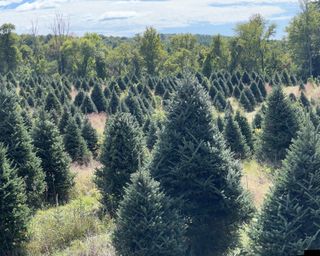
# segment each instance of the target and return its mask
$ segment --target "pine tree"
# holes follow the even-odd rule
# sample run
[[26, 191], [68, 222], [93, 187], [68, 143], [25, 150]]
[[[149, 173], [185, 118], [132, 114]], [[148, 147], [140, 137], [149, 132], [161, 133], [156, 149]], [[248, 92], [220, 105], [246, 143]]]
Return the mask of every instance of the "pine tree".
[[224, 131], [224, 136], [226, 140], [227, 145], [229, 146], [232, 152], [234, 152], [236, 158], [240, 158], [243, 159], [248, 155], [249, 149], [244, 136], [243, 136], [239, 127], [238, 123], [234, 121], [233, 117], [229, 114], [226, 118], [225, 126]]
[[319, 184], [320, 178], [319, 165], [320, 167], [320, 139], [319, 132], [315, 129], [310, 120], [306, 120], [296, 139], [293, 142], [283, 163], [279, 178], [277, 179], [272, 191], [267, 197], [260, 215], [252, 230], [251, 235], [255, 255], [303, 255], [303, 251], [307, 249], [320, 249], [320, 244], [319, 230], [320, 218], [318, 212], [320, 200], [319, 201], [320, 188]]
[[45, 187], [45, 176], [41, 166], [41, 161], [36, 155], [32, 143], [31, 138], [24, 125], [23, 122], [15, 94], [9, 92], [5, 89], [0, 89], [0, 142], [6, 146], [8, 150], [8, 158], [18, 170], [18, 175], [25, 180], [26, 184], [27, 201], [29, 206], [32, 208], [37, 208], [42, 204]]
[[179, 88], [168, 114], [166, 123], [154, 151], [153, 160], [150, 167], [153, 177], [158, 180], [166, 193], [175, 200], [175, 204], [181, 212], [185, 218], [189, 220], [188, 227], [189, 255], [221, 255], [237, 244], [237, 234], [239, 226], [248, 220], [252, 209], [250, 202], [240, 183], [241, 171], [239, 164], [235, 161], [230, 152], [226, 147], [225, 142], [215, 126], [208, 97], [201, 86], [189, 79], [183, 81]]
[[89, 162], [90, 158], [90, 152], [87, 147], [86, 143], [84, 139], [81, 135], [81, 132], [76, 122], [73, 118], [70, 118], [67, 125], [66, 130], [66, 132], [64, 136], [64, 142], [66, 151], [68, 152], [72, 160], [77, 162], [81, 164], [85, 164]]
[[185, 225], [183, 219], [172, 206], [172, 201], [161, 191], [159, 183], [153, 180], [147, 171], [139, 171], [132, 176], [130, 185], [125, 190], [125, 194], [118, 211], [118, 217], [116, 221], [116, 227], [113, 238], [115, 248], [119, 255], [126, 256], [138, 255], [143, 256], [182, 256], [186, 255], [185, 250], [185, 239], [184, 241]]
[[91, 93], [91, 98], [96, 107], [99, 113], [100, 112], [106, 112], [107, 106], [107, 102], [103, 93], [101, 86], [99, 84], [95, 84], [95, 85]]
[[263, 118], [261, 114], [258, 112], [254, 117], [252, 125], [254, 129], [261, 129], [262, 127]]
[[216, 121], [217, 126], [218, 130], [222, 133], [224, 131], [224, 127], [225, 125], [223, 119], [222, 120], [221, 116], [218, 116], [217, 120]]
[[250, 88], [246, 87], [243, 91], [244, 93], [247, 97], [250, 102], [251, 106], [254, 108], [256, 105], [256, 101], [254, 96]]
[[291, 104], [285, 96], [281, 88], [277, 86], [273, 90], [267, 100], [267, 106], [262, 127], [262, 130], [260, 146], [260, 155], [264, 161], [272, 163], [276, 165], [280, 164], [281, 160], [285, 158], [286, 151], [291, 143], [291, 141], [296, 135], [298, 128], [298, 121], [294, 110]]
[[41, 164], [45, 174], [45, 180], [47, 185], [46, 194], [46, 201], [51, 204], [68, 202], [70, 191], [73, 185], [73, 176], [70, 171], [70, 159], [65, 150], [62, 137], [59, 132], [59, 131], [52, 121], [50, 121], [50, 117], [46, 114], [42, 112], [36, 123], [33, 133], [33, 138], [34, 144], [37, 150], [37, 155], [41, 160]]
[[11, 167], [7, 158], [7, 152], [3, 144], [0, 144], [0, 220], [0, 228], [1, 232], [0, 241], [0, 255], [17, 255], [21, 248], [21, 243], [27, 239], [26, 232], [27, 234], [27, 224], [29, 217], [29, 210], [26, 203], [25, 184], [22, 178], [18, 177], [17, 170]]
[[239, 111], [237, 111], [235, 117], [235, 121], [238, 123], [241, 133], [244, 137], [247, 145], [249, 146], [250, 150], [253, 150], [253, 140], [252, 131], [248, 121], [246, 117], [242, 115], [241, 115]]
[[233, 96], [238, 99], [239, 99], [241, 95], [241, 91], [239, 90], [238, 86], [235, 86], [233, 92]]
[[126, 183], [130, 181], [130, 175], [139, 169], [139, 165], [143, 165], [145, 158], [145, 143], [141, 129], [133, 117], [127, 113], [118, 113], [106, 124], [105, 137], [102, 147], [101, 159], [100, 160], [103, 165], [103, 167], [96, 172], [96, 183], [102, 195], [102, 203], [111, 216], [114, 216], [119, 203], [123, 196], [123, 189]]
[[153, 149], [153, 148], [156, 143], [158, 139], [158, 137], [159, 129], [155, 121], [152, 120], [150, 123], [149, 131], [147, 132], [146, 141], [147, 146], [150, 150]]
[[214, 102], [214, 106], [219, 110], [217, 111], [223, 112], [227, 105], [226, 99], [225, 98], [221, 92], [218, 92], [213, 101]]
[[84, 123], [82, 127], [82, 136], [86, 142], [88, 149], [90, 150], [94, 157], [97, 157], [98, 155], [98, 151], [99, 147], [98, 142], [98, 135], [96, 131], [92, 126], [88, 119], [85, 119]]
[[262, 98], [266, 98], [267, 97], [267, 93], [264, 82], [262, 79], [259, 79], [258, 84], [257, 84], [262, 96], [264, 97]]
[[64, 108], [64, 110], [59, 122], [59, 129], [61, 134], [64, 134], [65, 133], [65, 129], [67, 125], [69, 119], [71, 115], [70, 114], [69, 110], [66, 108]]

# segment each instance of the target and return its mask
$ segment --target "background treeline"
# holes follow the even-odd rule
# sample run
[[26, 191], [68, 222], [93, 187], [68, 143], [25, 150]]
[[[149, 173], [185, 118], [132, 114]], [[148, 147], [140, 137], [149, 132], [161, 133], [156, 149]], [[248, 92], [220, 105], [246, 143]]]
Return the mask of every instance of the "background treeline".
[[31, 33], [23, 35], [15, 35], [15, 27], [11, 24], [3, 24], [0, 29], [0, 73], [5, 73], [9, 71], [33, 75], [67, 75], [77, 77], [98, 77], [102, 79], [126, 75], [140, 77], [145, 73], [152, 75], [174, 75], [185, 71], [202, 72], [207, 76], [213, 70], [225, 70], [231, 72], [235, 70], [244, 71], [253, 71], [269, 75], [286, 69], [290, 73], [294, 73], [305, 79], [319, 76], [319, 48], [320, 37], [318, 31], [320, 22], [319, 7], [318, 3], [305, 1], [302, 5], [301, 13], [294, 17], [286, 29], [288, 35], [280, 40], [275, 40], [276, 26], [267, 22], [261, 15], [254, 15], [248, 22], [239, 24], [235, 28], [235, 35], [231, 37], [217, 36], [206, 36], [186, 34], [180, 35], [159, 35], [153, 28], [148, 28], [144, 33], [133, 38], [126, 38], [108, 37], [92, 33], [85, 34], [82, 38], [70, 33], [68, 20], [61, 14], [57, 14], [51, 26], [51, 34], [44, 36], [38, 34], [37, 24], [33, 23]]

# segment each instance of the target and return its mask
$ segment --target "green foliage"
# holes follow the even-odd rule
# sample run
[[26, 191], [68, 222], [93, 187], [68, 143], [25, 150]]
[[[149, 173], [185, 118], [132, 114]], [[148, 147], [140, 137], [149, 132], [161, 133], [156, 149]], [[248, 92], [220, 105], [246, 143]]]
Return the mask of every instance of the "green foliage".
[[88, 119], [85, 119], [82, 129], [81, 134], [82, 132], [82, 136], [86, 142], [88, 149], [90, 150], [94, 157], [97, 157], [98, 155], [99, 146], [98, 143], [98, 137], [97, 132], [92, 126]]
[[319, 232], [320, 219], [317, 212], [319, 201], [319, 186], [320, 174], [319, 170], [320, 160], [320, 139], [318, 131], [315, 129], [310, 120], [306, 120], [297, 138], [293, 142], [284, 161], [281, 169], [280, 176], [266, 200], [257, 221], [253, 227], [251, 233], [251, 238], [253, 242], [254, 255], [302, 255], [305, 249], [318, 249], [320, 245]]
[[249, 219], [252, 209], [252, 205], [240, 183], [241, 171], [239, 164], [234, 159], [226, 148], [225, 142], [215, 126], [213, 120], [208, 96], [200, 85], [187, 78], [180, 86], [169, 112], [157, 145], [154, 150], [154, 154], [150, 169], [153, 176], [161, 185], [168, 195], [174, 199], [176, 206], [189, 221], [187, 235], [189, 242], [188, 248], [191, 255], [213, 255], [222, 254], [237, 245], [238, 228]]
[[91, 93], [91, 98], [96, 107], [99, 113], [100, 112], [106, 112], [107, 108], [107, 102], [104, 95], [102, 91], [102, 89], [100, 85], [96, 83]]
[[145, 158], [145, 142], [140, 128], [138, 124], [130, 114], [124, 113], [117, 113], [107, 124], [105, 130], [105, 138], [102, 147], [102, 151], [100, 160], [104, 167], [96, 171], [96, 184], [102, 195], [102, 203], [110, 215], [114, 216], [119, 203], [123, 196], [126, 183], [130, 181], [130, 175], [134, 172], [138, 170], [139, 166], [143, 165]]
[[272, 92], [269, 96], [267, 100], [267, 106], [263, 121], [262, 130], [259, 153], [263, 160], [271, 163], [277, 165], [279, 165], [281, 161], [285, 157], [286, 151], [291, 143], [292, 138], [296, 136], [297, 131], [299, 127], [298, 122], [294, 108], [285, 96], [281, 87], [275, 87]]
[[35, 154], [30, 135], [28, 133], [22, 119], [20, 110], [19, 109], [16, 97], [13, 93], [9, 92], [5, 89], [0, 89], [0, 142], [4, 144], [4, 146], [8, 148], [8, 158], [17, 169], [19, 177], [23, 178], [26, 184], [27, 201], [29, 206], [33, 208], [36, 208], [40, 206], [43, 200], [43, 196], [45, 188], [44, 173], [41, 167], [41, 161]]
[[41, 160], [41, 165], [45, 173], [45, 180], [47, 185], [46, 190], [46, 201], [52, 204], [59, 203], [63, 203], [68, 202], [70, 191], [73, 185], [73, 176], [70, 171], [70, 159], [65, 150], [62, 137], [60, 134], [58, 129], [50, 119], [48, 115], [42, 112], [36, 123], [33, 133], [33, 141], [37, 151], [37, 155]]
[[236, 158], [238, 158], [245, 159], [249, 152], [248, 144], [247, 146], [246, 140], [241, 131], [237, 122], [233, 119], [232, 115], [229, 114], [226, 118], [226, 122], [224, 130], [224, 137], [226, 141], [227, 146], [230, 147], [231, 151], [234, 152]]
[[26, 204], [25, 184], [22, 178], [18, 177], [17, 170], [11, 167], [7, 158], [7, 153], [3, 144], [0, 144], [0, 206], [1, 210], [0, 215], [0, 228], [1, 232], [0, 243], [0, 255], [11, 255], [18, 254], [19, 249], [21, 249], [21, 245], [27, 238], [26, 234], [29, 210]]
[[90, 152], [88, 149], [85, 141], [81, 134], [81, 132], [76, 122], [73, 118], [70, 118], [66, 127], [66, 131], [64, 137], [64, 142], [66, 151], [68, 152], [72, 160], [77, 162], [81, 164], [85, 164], [89, 162], [90, 158]]
[[97, 112], [97, 109], [92, 100], [88, 95], [86, 95], [82, 103], [81, 108], [82, 112], [85, 114], [91, 114], [89, 113]]
[[172, 201], [160, 190], [160, 184], [152, 179], [147, 171], [139, 171], [131, 177], [131, 183], [126, 189], [125, 194], [118, 211], [118, 217], [116, 221], [116, 228], [114, 234], [114, 245], [119, 255], [128, 256], [136, 255], [145, 256], [184, 256], [186, 248], [184, 239], [185, 225], [182, 217], [178, 215], [177, 211], [172, 208]]
[[247, 145], [249, 146], [250, 150], [253, 150], [253, 137], [251, 128], [248, 121], [246, 117], [242, 115], [241, 114], [239, 111], [237, 111], [235, 116], [235, 120], [238, 124], [241, 131], [241, 133], [244, 137]]

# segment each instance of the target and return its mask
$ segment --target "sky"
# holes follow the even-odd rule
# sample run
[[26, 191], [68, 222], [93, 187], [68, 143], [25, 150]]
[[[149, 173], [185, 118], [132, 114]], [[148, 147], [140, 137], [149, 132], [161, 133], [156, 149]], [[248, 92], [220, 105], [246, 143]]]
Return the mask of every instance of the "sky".
[[247, 21], [253, 15], [259, 13], [271, 23], [277, 23], [277, 32], [276, 37], [281, 39], [285, 34], [285, 28], [293, 17], [299, 12], [299, 5], [298, 0], [0, 0], [0, 24], [9, 22], [15, 24], [17, 33], [31, 33], [31, 23], [38, 24], [39, 34], [47, 34], [51, 32], [50, 27], [56, 14], [61, 13], [69, 20], [71, 32], [77, 35], [82, 35], [87, 32], [95, 32], [106, 35], [121, 36], [132, 36], [143, 31], [148, 26], [152, 26], [162, 33], [189, 33], [214, 35], [212, 34], [233, 35], [236, 24]]

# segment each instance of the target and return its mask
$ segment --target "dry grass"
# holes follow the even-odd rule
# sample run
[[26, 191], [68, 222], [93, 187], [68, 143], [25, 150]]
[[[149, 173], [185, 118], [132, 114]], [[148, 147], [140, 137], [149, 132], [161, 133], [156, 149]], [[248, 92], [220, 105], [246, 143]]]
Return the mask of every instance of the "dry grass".
[[107, 114], [105, 113], [94, 113], [87, 115], [87, 116], [91, 124], [96, 130], [99, 136], [102, 136], [104, 131], [105, 126], [107, 119]]
[[262, 204], [266, 194], [269, 190], [269, 189], [272, 184], [271, 180], [269, 176], [269, 170], [263, 166], [259, 165], [259, 163], [254, 160], [250, 160], [243, 163], [244, 174], [242, 180], [243, 186], [247, 188], [251, 193], [253, 197], [255, 206], [258, 208], [260, 208]]

